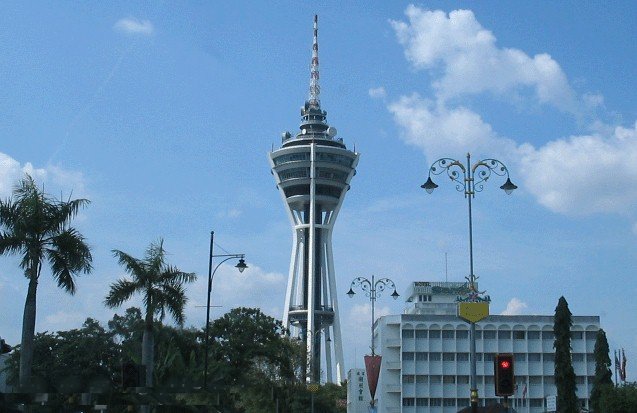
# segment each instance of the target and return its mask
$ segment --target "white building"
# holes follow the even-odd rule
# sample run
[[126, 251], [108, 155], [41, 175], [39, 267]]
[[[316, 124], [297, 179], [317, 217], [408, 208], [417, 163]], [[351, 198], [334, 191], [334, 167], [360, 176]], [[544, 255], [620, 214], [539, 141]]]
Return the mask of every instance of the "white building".
[[[408, 308], [404, 314], [381, 317], [376, 323], [374, 331], [376, 347], [383, 357], [377, 395], [379, 402], [379, 411], [387, 413], [410, 412], [455, 412], [469, 405], [470, 382], [469, 324], [456, 316], [456, 298], [465, 294], [466, 284], [449, 282], [414, 282], [408, 294]], [[554, 380], [553, 315], [492, 315], [476, 324], [477, 382], [481, 406], [499, 401], [494, 394], [493, 359], [495, 353], [513, 353], [517, 391], [510, 402], [518, 412], [533, 413], [546, 411], [546, 397], [557, 394]], [[588, 400], [592, 386], [595, 367], [593, 352], [597, 332], [600, 327], [599, 316], [572, 316], [572, 358], [577, 382], [577, 394], [583, 406], [588, 408]]]
[[348, 371], [347, 384], [347, 413], [368, 413], [371, 400], [367, 378], [365, 369], [355, 368]]

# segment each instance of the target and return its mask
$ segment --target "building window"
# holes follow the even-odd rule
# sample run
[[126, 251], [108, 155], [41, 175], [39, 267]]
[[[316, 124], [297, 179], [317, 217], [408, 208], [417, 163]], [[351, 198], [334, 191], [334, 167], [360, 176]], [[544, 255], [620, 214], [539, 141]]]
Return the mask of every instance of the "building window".
[[404, 329], [402, 331], [402, 336], [404, 339], [407, 338], [414, 338], [414, 330], [410, 330]]
[[427, 335], [428, 331], [426, 330], [416, 330], [415, 332], [415, 336], [417, 339], [420, 338], [427, 338], [428, 334]]
[[359, 377], [358, 378], [359, 382], [361, 382], [362, 384], [363, 380], [363, 377], [361, 376]]
[[359, 401], [363, 401], [363, 396], [359, 396], [358, 399]]
[[494, 353], [485, 353], [484, 356], [484, 361], [487, 362], [493, 362], [494, 358]]
[[430, 378], [430, 383], [435, 384], [440, 384], [442, 379], [442, 376], [438, 375], [431, 375]]
[[469, 406], [470, 404], [470, 400], [467, 398], [459, 398], [458, 401], [458, 406], [460, 407], [465, 406]]
[[545, 376], [544, 379], [544, 383], [547, 385], [554, 385], [555, 383], [554, 376]]
[[543, 358], [544, 362], [554, 362], [555, 360], [555, 354], [553, 353], [545, 353], [544, 355], [543, 353]]
[[427, 361], [428, 359], [428, 353], [424, 352], [416, 352], [415, 355], [417, 361]]
[[483, 354], [481, 353], [477, 353], [476, 356], [476, 361], [483, 361]]
[[526, 337], [526, 332], [524, 331], [514, 331], [513, 334], [513, 338], [516, 340], [524, 340]]
[[572, 361], [577, 362], [583, 362], [584, 360], [584, 354], [582, 353], [573, 353], [571, 354], [572, 358]]
[[541, 354], [539, 353], [529, 353], [528, 356], [528, 361], [531, 362], [539, 362], [541, 359]]
[[439, 353], [430, 353], [429, 358], [430, 361], [440, 361], [441, 359], [441, 354]]
[[482, 339], [483, 337], [482, 331], [476, 331], [475, 334], [476, 339]]
[[456, 331], [456, 339], [467, 339], [468, 337], [468, 333], [470, 333], [466, 330], [460, 330]]
[[517, 353], [515, 354], [514, 355], [514, 360], [517, 362], [525, 362], [527, 357], [526, 353]]
[[470, 377], [466, 375], [462, 375], [464, 376], [458, 376], [457, 379], [457, 383], [460, 384], [467, 384], [469, 383], [469, 379]]
[[432, 339], [436, 339], [440, 338], [441, 331], [439, 330], [433, 330], [429, 331], [429, 338]]
[[443, 399], [443, 406], [451, 407], [455, 407], [456, 405], [456, 399], [454, 398], [447, 398]]
[[532, 398], [534, 399], [530, 399], [530, 404], [529, 402], [530, 407], [543, 407], [543, 399], [541, 398]]
[[416, 383], [428, 383], [428, 376], [424, 375], [416, 375], [415, 377]]
[[589, 341], [596, 341], [597, 332], [595, 331], [587, 331], [586, 334], [586, 340]]
[[445, 339], [453, 339], [454, 337], [454, 331], [452, 330], [443, 330], [442, 333], [442, 338]]
[[455, 384], [456, 382], [456, 377], [454, 376], [443, 376], [443, 383], [446, 384]]
[[539, 339], [540, 337], [540, 332], [538, 331], [530, 331], [526, 334], [528, 335], [528, 339]]
[[529, 384], [534, 385], [543, 383], [542, 382], [542, 376], [530, 376], [529, 379]]
[[458, 353], [457, 356], [457, 361], [469, 361], [469, 353]]
[[542, 338], [545, 340], [554, 340], [554, 332], [552, 331], [543, 331], [542, 334]]
[[415, 379], [415, 376], [413, 375], [403, 375], [403, 383], [414, 383]]
[[442, 404], [442, 399], [438, 398], [430, 398], [430, 406], [441, 406]]
[[443, 361], [455, 361], [455, 353], [443, 353], [442, 357]]
[[504, 330], [506, 331], [498, 331], [498, 339], [511, 339], [511, 331], [510, 331]]
[[413, 398], [403, 398], [402, 401], [402, 405], [405, 406], [414, 406], [415, 404], [415, 399]]
[[592, 353], [587, 353], [586, 356], [586, 361], [589, 362], [594, 362], [594, 354]]
[[494, 384], [494, 377], [492, 376], [485, 376], [485, 384]]
[[585, 384], [585, 377], [583, 376], [576, 376], [576, 384], [580, 384], [581, 385]]
[[571, 339], [575, 340], [579, 340], [583, 339], [583, 332], [581, 331], [571, 331]]
[[413, 361], [414, 359], [414, 352], [403, 352], [402, 355], [402, 360], [405, 361]]
[[495, 339], [496, 337], [496, 331], [490, 330], [485, 330], [487, 331], [483, 331], [483, 338], [486, 339]]
[[429, 406], [429, 399], [425, 398], [416, 398], [416, 406]]

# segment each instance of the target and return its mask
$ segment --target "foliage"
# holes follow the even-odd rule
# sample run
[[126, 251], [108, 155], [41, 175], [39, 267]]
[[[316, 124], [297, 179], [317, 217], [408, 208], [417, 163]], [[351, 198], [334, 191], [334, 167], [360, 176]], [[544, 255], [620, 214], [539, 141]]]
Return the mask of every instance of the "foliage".
[[571, 358], [570, 331], [572, 324], [571, 314], [566, 300], [562, 295], [555, 310], [554, 323], [554, 329], [555, 339], [554, 343], [555, 353], [555, 382], [557, 389], [557, 411], [564, 413], [579, 413], [578, 400], [576, 394], [576, 380]]
[[[20, 371], [20, 384], [24, 386], [30, 383], [34, 352], [33, 348], [35, 328], [37, 286], [43, 265], [46, 260], [53, 276], [60, 288], [71, 294], [75, 294], [76, 288], [74, 277], [81, 272], [87, 273], [91, 271], [92, 256], [83, 236], [74, 228], [70, 226], [70, 222], [82, 207], [90, 203], [85, 198], [65, 201], [55, 199], [38, 188], [32, 178], [27, 174], [15, 187], [11, 198], [5, 201], [0, 201], [0, 254], [18, 254], [21, 258], [20, 266], [29, 282], [28, 290], [24, 309], [21, 344]], [[45, 362], [38, 358], [38, 364]]]
[[132, 277], [131, 279], [121, 279], [112, 284], [109, 292], [104, 301], [109, 308], [117, 307], [137, 293], [142, 295], [145, 308], [144, 326], [142, 340], [142, 363], [146, 368], [146, 386], [152, 386], [153, 382], [154, 359], [154, 317], [158, 316], [160, 321], [164, 319], [167, 311], [179, 325], [183, 325], [185, 319], [184, 312], [184, 307], [187, 301], [184, 284], [196, 280], [196, 274], [183, 272], [177, 268], [166, 263], [166, 252], [163, 246], [163, 240], [161, 239], [156, 243], [150, 244], [143, 259], [137, 259], [128, 254], [118, 250], [112, 250], [119, 262]]
[[[34, 386], [31, 390], [64, 392], [89, 391], [91, 387], [99, 389], [112, 388], [118, 380], [118, 375], [120, 360], [119, 350], [113, 339], [114, 333], [105, 330], [95, 319], [87, 318], [81, 328], [53, 333], [46, 332], [37, 334], [34, 339], [34, 353], [39, 362], [34, 365], [32, 379]], [[9, 383], [13, 385], [17, 384], [19, 367], [20, 349], [11, 354], [8, 363], [8, 369]]]
[[600, 329], [597, 334], [594, 350], [595, 366], [595, 374], [593, 382], [593, 386], [590, 397], [590, 403], [593, 411], [598, 413], [606, 410], [601, 408], [604, 406], [600, 403], [600, 399], [605, 387], [611, 387], [613, 386], [611, 369], [610, 371], [611, 361], [609, 355], [609, 347], [606, 335], [603, 329]]
[[637, 385], [633, 383], [619, 387], [609, 386], [605, 386], [602, 390], [599, 401], [599, 406], [601, 406], [601, 410], [595, 410], [604, 413], [637, 413]]

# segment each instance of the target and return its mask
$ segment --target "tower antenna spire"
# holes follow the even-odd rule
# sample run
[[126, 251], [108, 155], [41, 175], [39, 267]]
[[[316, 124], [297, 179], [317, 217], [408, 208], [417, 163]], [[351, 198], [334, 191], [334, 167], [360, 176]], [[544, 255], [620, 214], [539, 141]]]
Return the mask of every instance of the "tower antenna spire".
[[310, 74], [309, 101], [310, 105], [320, 107], [320, 102], [319, 69], [318, 46], [318, 15], [314, 15], [313, 32], [313, 39], [312, 54]]

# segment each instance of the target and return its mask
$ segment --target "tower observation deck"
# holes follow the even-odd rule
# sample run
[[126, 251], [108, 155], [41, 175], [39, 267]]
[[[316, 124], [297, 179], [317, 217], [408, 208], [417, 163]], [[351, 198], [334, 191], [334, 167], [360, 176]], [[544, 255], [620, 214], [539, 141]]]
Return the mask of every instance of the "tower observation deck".
[[[305, 341], [308, 355], [305, 376], [308, 382], [319, 383], [324, 372], [326, 382], [334, 382], [332, 360], [335, 359], [336, 384], [344, 380], [343, 354], [332, 246], [332, 230], [358, 163], [359, 155], [347, 149], [342, 139], [336, 138], [337, 130], [326, 123], [327, 112], [321, 109], [320, 98], [317, 29], [317, 17], [315, 15], [309, 98], [301, 109], [301, 119], [300, 132], [293, 136], [289, 131], [283, 134], [281, 148], [269, 153], [269, 160], [276, 183], [285, 204], [292, 227], [293, 243], [283, 318], [284, 325], [296, 336]], [[323, 370], [322, 361], [326, 364]]]

